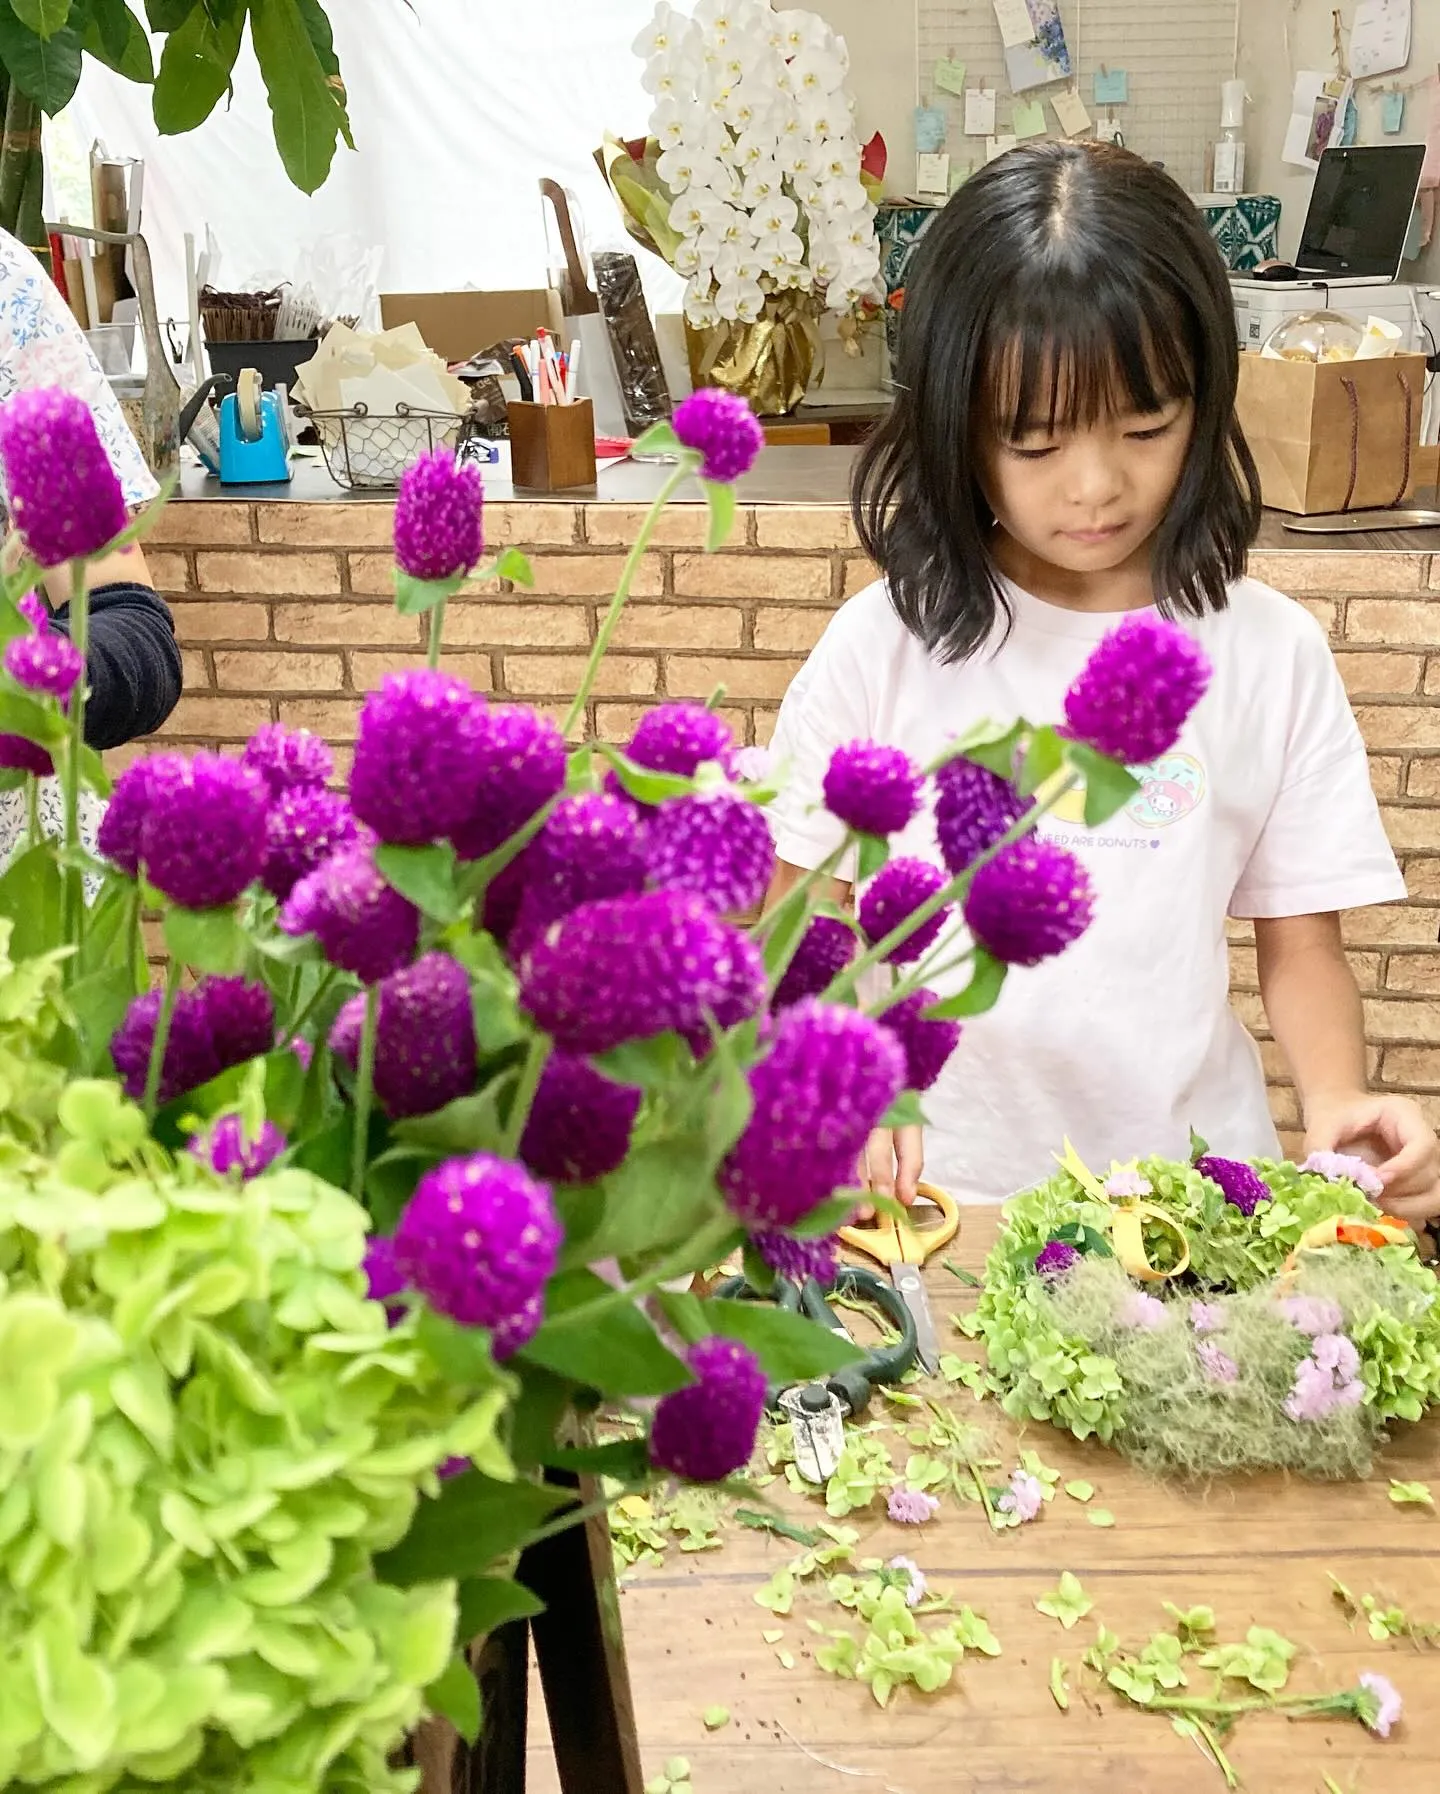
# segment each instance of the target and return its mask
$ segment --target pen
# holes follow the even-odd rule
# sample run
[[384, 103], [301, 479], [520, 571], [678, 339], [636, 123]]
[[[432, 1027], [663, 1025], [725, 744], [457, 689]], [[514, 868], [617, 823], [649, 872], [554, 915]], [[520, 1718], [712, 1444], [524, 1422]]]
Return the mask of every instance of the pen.
[[578, 397], [577, 372], [580, 360], [581, 350], [581, 339], [577, 338], [572, 341], [567, 360], [566, 384], [567, 392], [567, 402], [573, 402]]
[[535, 402], [535, 390], [523, 351], [517, 346], [511, 353], [510, 360], [519, 384], [522, 403], [531, 403]]

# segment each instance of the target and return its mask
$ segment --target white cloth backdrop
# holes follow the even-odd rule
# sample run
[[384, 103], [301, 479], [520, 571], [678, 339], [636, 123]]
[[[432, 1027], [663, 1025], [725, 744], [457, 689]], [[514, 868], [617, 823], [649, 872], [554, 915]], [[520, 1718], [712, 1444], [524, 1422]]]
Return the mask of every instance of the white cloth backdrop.
[[[630, 45], [654, 9], [649, 0], [412, 0], [330, 0], [329, 10], [349, 94], [356, 153], [340, 147], [327, 185], [309, 199], [288, 184], [273, 144], [265, 92], [247, 42], [237, 69], [233, 102], [188, 136], [161, 138], [152, 124], [148, 91], [91, 62], [63, 124], [82, 147], [98, 136], [111, 153], [145, 159], [144, 230], [154, 258], [161, 315], [184, 316], [184, 232], [203, 244], [207, 223], [220, 242], [219, 282], [230, 289], [291, 275], [309, 245], [384, 246], [381, 291], [524, 287], [545, 284], [548, 251], [537, 181], [547, 174], [577, 192], [593, 248], [624, 242], [617, 211], [591, 158], [607, 127], [626, 137], [643, 134], [651, 107]], [[677, 309], [682, 284], [653, 255], [635, 248], [655, 308]]]

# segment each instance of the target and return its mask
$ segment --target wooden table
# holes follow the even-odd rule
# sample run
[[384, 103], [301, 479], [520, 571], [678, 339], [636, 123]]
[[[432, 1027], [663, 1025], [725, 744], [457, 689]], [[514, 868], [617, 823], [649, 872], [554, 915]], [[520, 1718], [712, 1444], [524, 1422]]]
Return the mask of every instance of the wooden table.
[[[1160, 1717], [1135, 1711], [1107, 1690], [1093, 1706], [1073, 1694], [1069, 1713], [1058, 1711], [1047, 1689], [1052, 1657], [1078, 1661], [1100, 1619], [1136, 1647], [1167, 1622], [1162, 1603], [1213, 1605], [1224, 1639], [1242, 1638], [1251, 1623], [1272, 1627], [1301, 1647], [1290, 1683], [1295, 1690], [1344, 1688], [1369, 1667], [1388, 1675], [1406, 1698], [1406, 1719], [1386, 1743], [1351, 1722], [1292, 1722], [1265, 1713], [1242, 1718], [1227, 1749], [1251, 1794], [1323, 1794], [1326, 1773], [1348, 1794], [1430, 1794], [1440, 1780], [1440, 1654], [1353, 1633], [1332, 1598], [1328, 1574], [1401, 1603], [1413, 1618], [1440, 1621], [1440, 1515], [1389, 1503], [1386, 1478], [1431, 1479], [1440, 1498], [1440, 1421], [1415, 1428], [1401, 1428], [1370, 1484], [1315, 1485], [1264, 1477], [1190, 1493], [1147, 1480], [1112, 1451], [1084, 1446], [1045, 1426], [1029, 1426], [1024, 1442], [1068, 1478], [1085, 1477], [1118, 1521], [1113, 1531], [1090, 1526], [1083, 1506], [1059, 1493], [1033, 1525], [995, 1536], [977, 1506], [947, 1507], [924, 1529], [899, 1528], [870, 1513], [850, 1517], [862, 1532], [856, 1555], [913, 1555], [933, 1582], [986, 1614], [1004, 1649], [1000, 1659], [967, 1658], [952, 1686], [928, 1698], [902, 1689], [883, 1713], [862, 1684], [837, 1680], [814, 1667], [807, 1614], [836, 1626], [839, 1610], [815, 1596], [783, 1624], [797, 1666], [787, 1673], [760, 1634], [779, 1623], [752, 1601], [756, 1587], [797, 1548], [728, 1524], [723, 1549], [686, 1557], [673, 1547], [664, 1566], [638, 1573], [625, 1585], [621, 1609], [647, 1776], [676, 1754], [691, 1761], [696, 1794], [1150, 1794], [1209, 1794], [1224, 1787], [1218, 1771]], [[1069, 1633], [1031, 1606], [1068, 1569], [1080, 1577], [1096, 1611]], [[533, 1701], [528, 1784], [535, 1794], [552, 1794], [557, 1785], [539, 1700]], [[995, 1232], [996, 1213], [968, 1210], [955, 1260], [977, 1272]], [[927, 1274], [937, 1320], [973, 1305], [976, 1296], [936, 1266]], [[1012, 1463], [1016, 1434], [993, 1401], [976, 1410]], [[730, 1725], [707, 1735], [700, 1714], [711, 1704], [730, 1708]], [[810, 1525], [824, 1509], [772, 1487]], [[965, 1413], [973, 1398], [956, 1389], [949, 1398]]]

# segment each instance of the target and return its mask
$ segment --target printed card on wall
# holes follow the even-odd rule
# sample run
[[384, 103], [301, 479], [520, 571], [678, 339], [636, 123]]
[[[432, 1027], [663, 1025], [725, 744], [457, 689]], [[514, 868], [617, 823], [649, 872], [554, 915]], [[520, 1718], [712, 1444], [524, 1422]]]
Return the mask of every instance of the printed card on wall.
[[948, 122], [943, 108], [926, 106], [916, 107], [914, 115], [916, 148], [918, 154], [923, 155], [939, 153], [945, 149]]
[[1059, 0], [1024, 0], [1032, 29], [1030, 41], [1020, 43], [1006, 41], [1005, 58], [1008, 81], [1012, 91], [1019, 93], [1068, 78], [1072, 75], [1072, 65], [1059, 8]]
[[1043, 100], [1031, 101], [1016, 99], [1012, 108], [1012, 134], [1016, 139], [1023, 140], [1045, 135], [1047, 129]]
[[962, 98], [965, 91], [966, 65], [962, 62], [951, 58], [942, 58], [937, 60], [934, 71], [934, 85], [936, 90], [945, 92]]
[[990, 137], [994, 134], [996, 126], [996, 94], [994, 89], [969, 89], [965, 96], [965, 114], [964, 130], [967, 135]]
[[1093, 97], [1097, 106], [1109, 106], [1128, 103], [1128, 72], [1124, 69], [1114, 69], [1103, 67], [1093, 76]]
[[1051, 102], [1062, 130], [1068, 136], [1077, 136], [1091, 127], [1090, 115], [1077, 91], [1073, 88], [1051, 96]]
[[994, 9], [1002, 40], [1007, 49], [1032, 44], [1036, 39], [1036, 30], [1026, 0], [994, 0]]
[[950, 190], [950, 157], [946, 154], [922, 154], [917, 157], [917, 171], [916, 192], [921, 195], [947, 195]]

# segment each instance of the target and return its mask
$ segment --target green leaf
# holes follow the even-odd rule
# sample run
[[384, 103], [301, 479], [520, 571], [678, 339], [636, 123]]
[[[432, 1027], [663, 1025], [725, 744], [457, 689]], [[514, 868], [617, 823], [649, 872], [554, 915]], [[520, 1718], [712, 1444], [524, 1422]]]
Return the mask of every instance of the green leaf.
[[875, 875], [886, 863], [889, 857], [889, 841], [885, 838], [862, 833], [858, 838], [858, 861], [857, 872], [858, 882], [862, 883]]
[[1031, 734], [1017, 783], [1022, 796], [1031, 797], [1061, 770], [1064, 764], [1065, 746], [1054, 727], [1047, 726], [1037, 729]]
[[277, 147], [290, 180], [305, 193], [314, 193], [327, 179], [345, 116], [342, 101], [325, 72], [296, 0], [250, 0], [251, 39], [268, 94]]
[[736, 510], [736, 502], [733, 487], [724, 483], [703, 479], [700, 483], [705, 495], [709, 513], [706, 552], [714, 552], [721, 548], [732, 533]]
[[706, 1730], [712, 1732], [722, 1729], [730, 1723], [731, 1715], [730, 1710], [723, 1706], [711, 1706], [705, 1710], [702, 1716], [702, 1722]]
[[1434, 1509], [1435, 1503], [1429, 1484], [1417, 1481], [1402, 1481], [1391, 1479], [1389, 1486], [1389, 1500], [1396, 1505], [1421, 1505]]
[[571, 1213], [561, 1260], [562, 1267], [659, 1249], [683, 1242], [718, 1210], [711, 1153], [703, 1134], [682, 1134], [633, 1147], [625, 1162], [602, 1180], [584, 1198], [584, 1213]]
[[401, 1543], [376, 1558], [376, 1576], [399, 1587], [454, 1578], [461, 1581], [489, 1570], [502, 1556], [520, 1547], [558, 1509], [574, 1501], [573, 1491], [525, 1482], [501, 1483], [473, 1470], [446, 1480], [438, 1496], [421, 1502]]
[[425, 1703], [431, 1711], [448, 1719], [465, 1742], [472, 1745], [478, 1741], [481, 1729], [481, 1708], [480, 1689], [476, 1677], [464, 1655], [456, 1654], [441, 1675], [425, 1689]]
[[969, 759], [1008, 781], [1014, 778], [1016, 757], [1027, 732], [1027, 725], [1021, 720], [1001, 730], [994, 724], [982, 724], [951, 746], [951, 750], [941, 757], [944, 762], [961, 757]]
[[492, 1387], [502, 1376], [492, 1359], [488, 1333], [483, 1329], [464, 1327], [424, 1306], [416, 1321], [417, 1341], [448, 1380], [471, 1389]]
[[446, 927], [457, 920], [464, 909], [456, 887], [456, 858], [453, 846], [447, 840], [423, 846], [382, 845], [375, 852], [376, 865], [388, 884], [428, 916]]
[[78, 84], [83, 62], [81, 37], [71, 28], [63, 27], [47, 40], [36, 35], [22, 23], [8, 5], [0, 5], [0, 60], [15, 87], [37, 103], [45, 114], [53, 117], [69, 103]]
[[561, 1469], [585, 1475], [602, 1476], [624, 1484], [642, 1483], [648, 1480], [650, 1471], [647, 1441], [643, 1438], [613, 1440], [603, 1445], [581, 1448], [553, 1448], [541, 1459], [547, 1468]]
[[523, 1358], [609, 1396], [660, 1396], [682, 1387], [692, 1380], [686, 1366], [660, 1342], [652, 1324], [632, 1302], [613, 1307], [576, 1325], [566, 1323], [565, 1311], [612, 1293], [611, 1286], [586, 1268], [562, 1273], [549, 1285], [546, 1322], [523, 1350]]
[[1087, 1481], [1080, 1479], [1065, 1482], [1064, 1490], [1067, 1495], [1081, 1503], [1087, 1503], [1092, 1499], [1095, 1492], [1093, 1485]]
[[926, 1120], [919, 1094], [913, 1091], [907, 1090], [902, 1092], [883, 1117], [879, 1125], [885, 1128], [894, 1129], [906, 1126], [925, 1126]]
[[1057, 1708], [1063, 1712], [1069, 1709], [1069, 1697], [1066, 1685], [1067, 1665], [1063, 1658], [1057, 1657], [1052, 1660], [1049, 1684], [1051, 1696]]
[[594, 743], [595, 750], [613, 769], [618, 780], [628, 795], [647, 805], [656, 805], [670, 798], [689, 795], [695, 791], [695, 780], [640, 767], [629, 761], [619, 749], [607, 743]]
[[20, 21], [39, 37], [47, 40], [66, 24], [71, 8], [71, 0], [10, 0], [11, 8]]
[[[52, 748], [64, 740], [66, 729], [64, 718], [56, 705], [42, 703], [33, 698], [11, 691], [0, 691], [0, 732], [20, 735], [29, 740]], [[0, 24], [0, 59], [4, 56], [3, 40], [5, 27]], [[0, 4], [0, 21], [4, 18], [4, 6]]]
[[935, 1020], [958, 1019], [985, 1013], [994, 1007], [1000, 996], [1009, 968], [984, 949], [977, 946], [973, 954], [970, 980], [964, 990], [927, 1008], [923, 1019]]
[[495, 576], [526, 587], [531, 587], [535, 584], [533, 569], [527, 556], [518, 548], [511, 547], [505, 549], [499, 556], [495, 564]]
[[232, 74], [242, 39], [245, 16], [244, 7], [228, 7], [216, 17], [205, 6], [191, 5], [182, 21], [171, 29], [162, 50], [151, 104], [157, 130], [163, 135], [182, 134], [199, 127], [231, 89]]
[[394, 570], [394, 585], [397, 609], [401, 615], [412, 616], [425, 614], [455, 595], [465, 583], [465, 575], [455, 575], [439, 580], [426, 580], [410, 575], [397, 565]]
[[525, 1586], [513, 1580], [490, 1577], [474, 1577], [461, 1583], [459, 1589], [459, 1618], [456, 1635], [467, 1644], [490, 1634], [500, 1626], [515, 1620], [529, 1618], [544, 1611], [544, 1605]]
[[1084, 743], [1071, 741], [1065, 744], [1066, 760], [1071, 767], [1082, 775], [1085, 783], [1085, 824], [1092, 828], [1106, 821], [1124, 807], [1140, 790], [1140, 782], [1125, 767], [1098, 752]]
[[82, 42], [86, 52], [128, 79], [139, 83], [148, 84], [154, 81], [155, 67], [149, 41], [143, 26], [122, 0], [88, 0], [89, 14], [82, 31]]
[[674, 452], [683, 452], [682, 446], [668, 420], [649, 426], [631, 446], [631, 456], [646, 456]]
[[1092, 1508], [1087, 1511], [1086, 1518], [1089, 1523], [1098, 1528], [1112, 1528], [1115, 1524], [1115, 1516], [1110, 1510], [1099, 1508]]
[[66, 993], [81, 1044], [81, 1063], [78, 1069], [90, 1074], [99, 1074], [110, 1069], [109, 1043], [137, 992], [132, 968], [122, 962], [103, 967], [77, 980]]
[[835, 1232], [837, 1228], [853, 1221], [856, 1209], [861, 1203], [871, 1201], [870, 1195], [856, 1188], [827, 1198], [786, 1229], [799, 1238], [820, 1238]]
[[[428, 1115], [408, 1119], [395, 1124], [392, 1133], [396, 1140], [445, 1156], [467, 1154], [483, 1150], [495, 1151], [500, 1146], [503, 1130], [499, 1114], [500, 1080], [495, 1080], [479, 1092], [457, 1099]], [[506, 1088], [513, 1079], [505, 1080]]]
[[816, 1379], [864, 1360], [864, 1351], [849, 1339], [800, 1315], [774, 1306], [714, 1298], [702, 1304], [706, 1318], [715, 1333], [742, 1342], [756, 1354], [769, 1381], [786, 1386]]
[[14, 923], [8, 946], [9, 955], [15, 963], [43, 955], [63, 945], [62, 908], [64, 880], [51, 846], [41, 842], [16, 857], [0, 877], [0, 915]]
[[165, 912], [164, 935], [167, 948], [176, 960], [201, 972], [224, 976], [234, 975], [244, 967], [249, 949], [249, 939], [233, 908], [225, 907], [202, 911], [174, 907]]
[[1086, 1594], [1078, 1579], [1070, 1571], [1062, 1572], [1058, 1587], [1034, 1601], [1034, 1606], [1040, 1613], [1057, 1619], [1067, 1631], [1093, 1609], [1094, 1603]]

